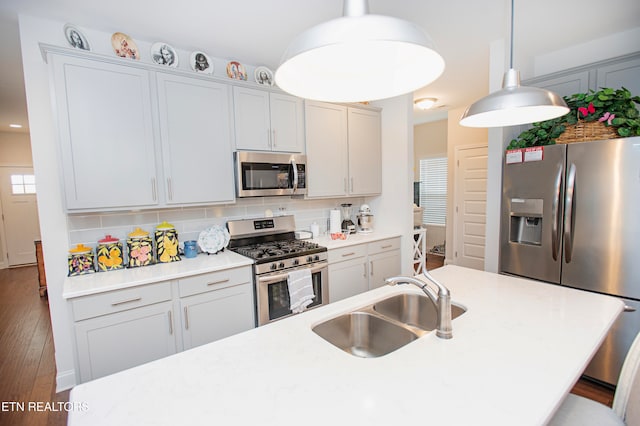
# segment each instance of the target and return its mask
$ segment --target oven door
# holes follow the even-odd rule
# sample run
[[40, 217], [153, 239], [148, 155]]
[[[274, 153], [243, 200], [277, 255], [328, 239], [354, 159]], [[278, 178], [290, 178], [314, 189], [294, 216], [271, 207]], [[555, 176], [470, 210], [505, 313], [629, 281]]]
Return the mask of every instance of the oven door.
[[[257, 318], [259, 326], [292, 315], [290, 308], [290, 300], [288, 288], [288, 271], [265, 274], [256, 277]], [[310, 268], [315, 297], [312, 303], [306, 308], [308, 309], [325, 304], [329, 303], [328, 274], [328, 262], [320, 262], [315, 264], [291, 269], [289, 271]]]

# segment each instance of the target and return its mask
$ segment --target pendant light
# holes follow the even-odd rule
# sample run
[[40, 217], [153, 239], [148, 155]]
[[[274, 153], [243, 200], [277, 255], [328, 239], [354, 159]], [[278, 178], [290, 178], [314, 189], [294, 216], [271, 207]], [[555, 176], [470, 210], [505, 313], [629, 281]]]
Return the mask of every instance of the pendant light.
[[569, 109], [562, 97], [550, 91], [539, 88], [520, 86], [520, 73], [513, 68], [514, 0], [511, 0], [511, 7], [510, 69], [504, 74], [502, 89], [482, 98], [471, 105], [466, 109], [460, 120], [460, 125], [470, 127], [497, 127], [510, 126], [543, 121], [559, 117], [568, 113]]
[[298, 35], [289, 45], [275, 74], [275, 82], [283, 90], [301, 98], [332, 102], [357, 102], [388, 98], [412, 92], [430, 83], [439, 77], [444, 70], [444, 60], [434, 49], [434, 44], [428, 35], [416, 24], [393, 17], [369, 14], [368, 0], [344, 0], [343, 16], [317, 25]]

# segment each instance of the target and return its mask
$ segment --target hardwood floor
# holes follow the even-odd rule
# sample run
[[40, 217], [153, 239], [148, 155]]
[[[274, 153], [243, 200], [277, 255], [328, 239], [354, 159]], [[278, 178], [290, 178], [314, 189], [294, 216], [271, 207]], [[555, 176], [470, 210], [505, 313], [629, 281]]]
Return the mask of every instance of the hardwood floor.
[[0, 269], [0, 401], [3, 405], [0, 415], [0, 425], [66, 425], [67, 413], [56, 403], [68, 401], [69, 391], [55, 393], [55, 380], [56, 374], [53, 343], [47, 298], [39, 296], [37, 266], [27, 266], [22, 268]]
[[[58, 407], [57, 403], [68, 401], [69, 391], [55, 393], [55, 368], [54, 351], [47, 298], [39, 296], [36, 265], [12, 269], [0, 269], [0, 403], [5, 403], [4, 411], [0, 411], [0, 425], [15, 426], [50, 425], [54, 426], [66, 424], [67, 414], [65, 410], [29, 410], [29, 402], [44, 404], [49, 403], [49, 407]], [[580, 380], [571, 392], [611, 406], [613, 399], [613, 391], [586, 380]], [[11, 407], [5, 404], [14, 402], [24, 403], [24, 411], [19, 410], [11, 411]]]

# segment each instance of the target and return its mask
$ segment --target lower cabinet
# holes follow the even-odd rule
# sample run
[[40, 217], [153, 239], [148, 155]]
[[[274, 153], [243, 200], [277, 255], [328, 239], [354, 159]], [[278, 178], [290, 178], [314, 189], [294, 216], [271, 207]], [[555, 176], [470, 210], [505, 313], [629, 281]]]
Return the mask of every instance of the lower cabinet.
[[235, 334], [255, 327], [251, 266], [235, 268], [192, 276], [177, 280], [160, 282], [71, 299], [77, 348], [79, 382], [85, 382], [130, 368]]
[[198, 346], [251, 329], [255, 326], [252, 282], [250, 269], [246, 268], [239, 269], [195, 276], [179, 282], [181, 294], [185, 291], [189, 293], [202, 289], [202, 293], [180, 298], [180, 305], [182, 320], [182, 338], [184, 350]]
[[400, 237], [376, 241], [369, 243], [350, 246], [329, 250], [329, 264], [328, 268], [329, 274], [330, 302], [341, 300], [381, 286], [385, 284], [385, 279], [389, 277], [399, 275], [401, 270]]

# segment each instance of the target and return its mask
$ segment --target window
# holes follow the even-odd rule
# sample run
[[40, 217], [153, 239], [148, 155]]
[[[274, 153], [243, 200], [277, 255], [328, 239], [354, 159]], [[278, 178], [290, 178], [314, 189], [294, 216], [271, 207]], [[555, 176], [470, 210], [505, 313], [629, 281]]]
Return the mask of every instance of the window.
[[424, 208], [423, 213], [423, 223], [428, 224], [432, 224], [445, 225], [446, 219], [447, 179], [447, 157], [434, 157], [420, 160], [420, 206]]
[[16, 195], [23, 194], [36, 194], [35, 177], [33, 174], [27, 174], [23, 175], [19, 174], [15, 174], [10, 176], [12, 190], [12, 194]]

